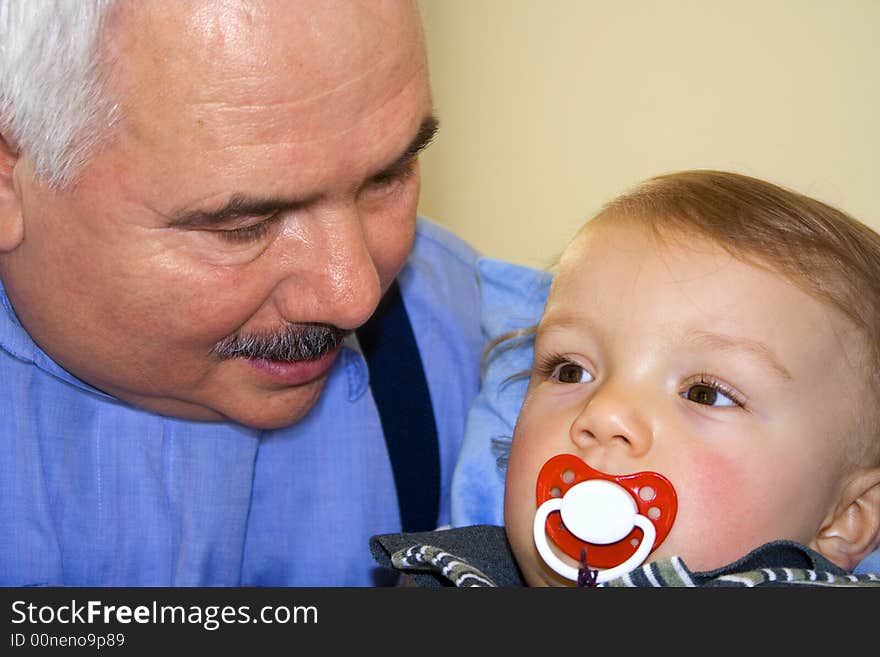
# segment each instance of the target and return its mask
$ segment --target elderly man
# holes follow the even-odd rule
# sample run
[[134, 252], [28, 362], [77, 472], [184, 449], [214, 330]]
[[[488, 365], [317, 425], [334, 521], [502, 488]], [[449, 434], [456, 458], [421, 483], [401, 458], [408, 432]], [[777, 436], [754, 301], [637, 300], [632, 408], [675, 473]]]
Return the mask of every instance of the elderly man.
[[[0, 0], [0, 526], [0, 585], [259, 585], [368, 585], [380, 583], [367, 547], [371, 534], [399, 531], [406, 495], [428, 496], [415, 513], [425, 530], [448, 521], [448, 489], [469, 403], [477, 391], [480, 348], [473, 250], [415, 214], [419, 188], [418, 155], [436, 131], [417, 7], [407, 0], [136, 0]], [[398, 393], [410, 399], [421, 389], [436, 422], [385, 445]], [[373, 325], [367, 338], [355, 332], [370, 319], [383, 297], [404, 326]], [[365, 358], [365, 341], [376, 344], [377, 360]], [[392, 382], [376, 395], [376, 377]]]

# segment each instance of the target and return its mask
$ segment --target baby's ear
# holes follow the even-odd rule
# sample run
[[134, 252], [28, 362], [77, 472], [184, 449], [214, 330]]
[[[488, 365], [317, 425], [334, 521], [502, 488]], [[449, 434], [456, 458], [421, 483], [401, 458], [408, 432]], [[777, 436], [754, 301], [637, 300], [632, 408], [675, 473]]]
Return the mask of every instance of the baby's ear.
[[852, 478], [844, 490], [837, 507], [813, 540], [811, 547], [836, 564], [849, 571], [855, 568], [863, 559], [880, 546], [880, 467], [861, 471]]
[[19, 159], [18, 152], [2, 134], [0, 134], [0, 254], [14, 250], [22, 241], [24, 236], [24, 227], [22, 214], [21, 201], [14, 179], [14, 171]]

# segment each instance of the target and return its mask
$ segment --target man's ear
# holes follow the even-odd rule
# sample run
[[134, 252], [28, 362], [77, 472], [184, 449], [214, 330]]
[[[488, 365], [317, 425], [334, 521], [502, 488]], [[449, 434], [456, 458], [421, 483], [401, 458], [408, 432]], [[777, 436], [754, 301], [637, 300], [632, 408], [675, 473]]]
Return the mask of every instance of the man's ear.
[[0, 133], [0, 254], [12, 251], [20, 245], [24, 237], [24, 225], [20, 195], [15, 182], [14, 175], [15, 167], [19, 160], [18, 152], [4, 135]]
[[845, 488], [837, 507], [813, 540], [811, 547], [833, 562], [847, 570], [852, 570], [867, 556], [880, 546], [880, 468], [862, 470], [852, 478]]

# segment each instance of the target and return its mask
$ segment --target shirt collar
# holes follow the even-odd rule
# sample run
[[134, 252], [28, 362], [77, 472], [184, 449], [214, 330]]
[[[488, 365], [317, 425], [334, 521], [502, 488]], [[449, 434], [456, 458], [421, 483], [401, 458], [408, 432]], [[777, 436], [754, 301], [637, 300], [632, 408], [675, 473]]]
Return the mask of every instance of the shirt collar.
[[14, 357], [25, 362], [31, 363], [48, 374], [92, 394], [111, 399], [116, 399], [82, 381], [60, 366], [34, 342], [18, 318], [3, 286], [0, 281], [0, 331], [0, 348], [6, 351]]
[[354, 402], [362, 396], [368, 387], [369, 383], [369, 370], [360, 344], [357, 338], [356, 333], [352, 332], [345, 338], [340, 356], [341, 364], [346, 373], [348, 381], [348, 397], [350, 402]]

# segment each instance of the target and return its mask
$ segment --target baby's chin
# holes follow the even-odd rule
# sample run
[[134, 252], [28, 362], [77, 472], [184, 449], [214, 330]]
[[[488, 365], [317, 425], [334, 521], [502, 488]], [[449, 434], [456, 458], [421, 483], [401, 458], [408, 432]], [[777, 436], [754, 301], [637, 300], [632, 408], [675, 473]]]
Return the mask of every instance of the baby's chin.
[[[558, 574], [547, 565], [535, 551], [534, 555], [530, 555], [526, 563], [520, 563], [520, 569], [528, 586], [533, 587], [575, 587], [576, 583]], [[566, 554], [557, 546], [551, 542], [549, 546], [550, 550], [564, 563], [575, 568], [579, 568], [581, 563]]]
[[711, 549], [707, 546], [703, 546], [699, 549], [676, 549], [674, 545], [664, 545], [658, 547], [656, 551], [651, 553], [645, 563], [655, 562], [677, 557], [691, 573], [710, 572], [729, 565], [747, 554], [753, 549], [744, 547], [739, 550], [726, 546], [723, 550]]
[[[565, 578], [556, 573], [539, 559], [520, 569], [526, 582], [529, 587], [574, 587], [576, 583]], [[573, 565], [573, 560], [566, 559], [566, 564], [570, 561]]]
[[699, 541], [690, 536], [670, 535], [671, 541], [667, 540], [649, 555], [649, 561], [657, 561], [677, 557], [691, 573], [704, 573], [714, 571], [728, 566], [741, 559], [766, 542], [760, 537], [749, 537], [742, 540], [729, 540]]
[[[668, 540], [675, 537], [671, 536], [649, 554], [646, 560], [636, 568], [655, 562], [665, 560], [674, 556], [679, 557], [691, 572], [708, 572], [725, 566], [748, 553], [748, 549], [736, 554], [737, 547], [727, 546], [724, 550], [714, 549], [708, 550], [705, 545], [699, 548], [692, 545], [689, 549], [679, 549], [677, 540]], [[561, 576], [548, 566], [532, 546], [524, 557], [518, 561], [521, 572], [528, 586], [533, 587], [574, 587], [577, 583]], [[562, 562], [575, 568], [580, 568], [580, 562], [563, 552], [561, 547], [548, 540], [548, 547]]]
[[[528, 586], [533, 587], [576, 587], [576, 582], [566, 579], [551, 569], [539, 556], [529, 557], [528, 562], [520, 565], [520, 569]], [[641, 564], [637, 568], [652, 562], [663, 560], [673, 556], [674, 552], [668, 552], [664, 546], [660, 546]], [[550, 543], [550, 549], [566, 564], [579, 569], [579, 562], [561, 551], [557, 546]], [[697, 571], [685, 561], [686, 565], [694, 572]], [[712, 567], [720, 567], [725, 564]]]

